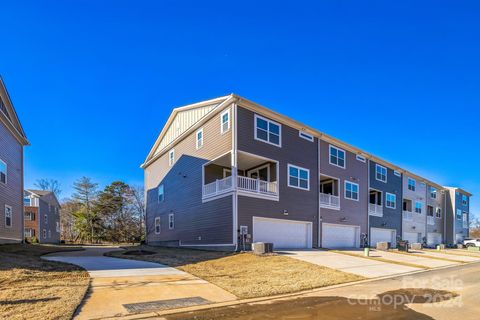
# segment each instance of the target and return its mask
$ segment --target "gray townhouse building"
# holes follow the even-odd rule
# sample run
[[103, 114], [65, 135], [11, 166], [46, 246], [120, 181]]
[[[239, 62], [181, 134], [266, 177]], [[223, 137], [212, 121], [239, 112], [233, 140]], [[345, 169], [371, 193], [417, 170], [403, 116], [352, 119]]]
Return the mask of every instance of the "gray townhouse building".
[[392, 247], [395, 247], [397, 240], [402, 238], [402, 209], [401, 202], [403, 198], [403, 192], [402, 173], [397, 170], [378, 163], [370, 159], [369, 164], [369, 188], [368, 192], [369, 235], [370, 246], [376, 246], [376, 242], [390, 242]]
[[[174, 109], [142, 165], [145, 174], [147, 242], [152, 245], [177, 246], [226, 250], [248, 249], [253, 242], [273, 242], [276, 248], [323, 248], [361, 247], [365, 238], [373, 246], [380, 241], [388, 241], [394, 246], [399, 238], [419, 243], [428, 238], [431, 245], [445, 241], [445, 228], [441, 228], [446, 218], [441, 186], [323, 133], [239, 96], [233, 94]], [[433, 194], [433, 187], [436, 192], [437, 198], [427, 199], [428, 193]], [[432, 222], [430, 206], [434, 209]]]
[[24, 173], [23, 160], [24, 158], [23, 147], [29, 144], [23, 129], [3, 81], [0, 76], [0, 244], [7, 243], [18, 243], [23, 241], [23, 183]]
[[469, 229], [470, 217], [469, 213], [470, 205], [470, 198], [472, 195], [468, 192], [460, 188], [452, 187], [446, 187], [446, 215], [447, 219], [446, 226], [447, 243], [461, 243], [464, 239], [469, 237]]
[[60, 219], [61, 207], [57, 198], [53, 192], [50, 191], [29, 189], [24, 191], [24, 237], [30, 241], [35, 237], [39, 243], [60, 243]]

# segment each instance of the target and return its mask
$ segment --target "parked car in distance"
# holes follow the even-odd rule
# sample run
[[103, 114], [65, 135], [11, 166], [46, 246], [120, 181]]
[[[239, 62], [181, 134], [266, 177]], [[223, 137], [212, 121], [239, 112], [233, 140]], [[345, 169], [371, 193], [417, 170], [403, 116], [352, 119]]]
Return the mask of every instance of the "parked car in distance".
[[480, 247], [480, 239], [465, 239], [464, 241], [464, 245], [467, 247], [471, 247], [475, 246], [476, 247]]

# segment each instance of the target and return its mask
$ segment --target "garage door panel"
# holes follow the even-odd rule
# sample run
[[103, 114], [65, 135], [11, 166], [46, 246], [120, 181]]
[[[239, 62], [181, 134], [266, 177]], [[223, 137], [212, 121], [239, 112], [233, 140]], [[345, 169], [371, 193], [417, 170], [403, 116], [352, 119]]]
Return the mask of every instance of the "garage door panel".
[[377, 243], [380, 242], [390, 242], [391, 247], [396, 247], [396, 231], [397, 230], [393, 229], [371, 228], [370, 237], [370, 245], [374, 247], [376, 247]]
[[255, 217], [253, 219], [253, 242], [270, 242], [274, 244], [274, 248], [280, 248], [293, 249], [308, 248], [312, 248], [312, 224], [307, 222], [295, 221], [284, 219], [274, 219]]
[[403, 235], [403, 240], [405, 240], [409, 242], [410, 243], [419, 243], [419, 233], [408, 232], [404, 232]]
[[360, 243], [359, 238], [359, 230], [358, 226], [345, 225], [323, 224], [322, 229], [322, 246], [325, 248], [358, 248]]
[[437, 245], [442, 243], [442, 234], [440, 233], [428, 233], [427, 236], [427, 243], [430, 247], [431, 246]]

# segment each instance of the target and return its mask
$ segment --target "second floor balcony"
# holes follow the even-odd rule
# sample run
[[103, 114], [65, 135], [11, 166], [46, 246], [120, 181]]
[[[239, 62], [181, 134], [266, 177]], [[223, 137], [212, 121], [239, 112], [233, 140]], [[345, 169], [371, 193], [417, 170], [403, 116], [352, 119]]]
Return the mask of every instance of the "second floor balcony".
[[319, 193], [320, 206], [323, 208], [338, 210], [340, 209], [340, 199], [339, 195], [340, 191], [340, 184], [339, 179], [332, 177], [321, 175], [320, 180], [320, 195]]
[[405, 211], [404, 209], [403, 214], [403, 220], [408, 221], [413, 221], [413, 213], [410, 211]]
[[202, 198], [205, 200], [213, 198], [236, 191], [241, 195], [264, 198], [270, 200], [278, 200], [279, 192], [277, 180], [278, 172], [278, 163], [274, 160], [238, 151], [238, 162], [236, 170], [232, 170], [231, 159], [231, 154], [225, 155], [204, 165], [204, 182], [202, 190]]

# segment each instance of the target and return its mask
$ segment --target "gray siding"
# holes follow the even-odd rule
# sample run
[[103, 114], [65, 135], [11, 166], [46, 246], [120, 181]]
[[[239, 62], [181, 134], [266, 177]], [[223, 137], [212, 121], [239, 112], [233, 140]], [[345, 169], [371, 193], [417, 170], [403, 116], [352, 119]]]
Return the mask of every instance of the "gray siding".
[[[408, 199], [412, 201], [412, 221], [410, 221], [403, 219], [402, 224], [402, 233], [405, 234], [405, 232], [415, 233], [419, 233], [421, 240], [426, 236], [426, 219], [427, 221], [426, 213], [427, 209], [426, 204], [426, 195], [427, 189], [426, 184], [422, 182], [417, 179], [413, 179], [416, 181], [416, 187], [414, 191], [408, 189], [408, 181], [409, 177], [407, 175], [403, 175], [403, 198]], [[422, 210], [421, 214], [415, 212], [415, 203], [419, 201], [422, 205]]]
[[[56, 232], [56, 226], [57, 222], [60, 223], [60, 207], [53, 194], [49, 194], [41, 197], [39, 201], [39, 215], [38, 219], [39, 223], [39, 229], [40, 233], [36, 236], [38, 237], [40, 243], [60, 243], [60, 232]], [[46, 230], [46, 238], [43, 237], [43, 230]], [[45, 215], [47, 215], [47, 221], [45, 224]]]
[[[232, 195], [208, 202], [202, 203], [202, 165], [209, 160], [183, 155], [176, 163], [161, 182], [164, 187], [164, 194], [165, 198], [163, 202], [158, 202], [158, 187], [147, 191], [147, 240], [149, 244], [160, 244], [168, 242], [175, 244], [181, 241], [182, 245], [221, 244], [233, 244], [233, 220]], [[156, 216], [161, 218], [161, 234], [155, 234], [154, 223]], [[174, 213], [175, 225], [173, 230], [169, 230], [168, 215]]]
[[[299, 137], [298, 130], [282, 124], [281, 136], [282, 146], [279, 147], [254, 139], [254, 112], [239, 106], [237, 111], [238, 123], [238, 150], [278, 161], [279, 165], [279, 177], [275, 177], [279, 185], [279, 201], [268, 200], [244, 196], [238, 196], [238, 224], [248, 226], [250, 234], [252, 231], [253, 216], [312, 222], [312, 243], [314, 247], [318, 246], [318, 141], [311, 142]], [[310, 173], [310, 191], [287, 187], [287, 164], [309, 169]], [[288, 215], [284, 215], [284, 210], [288, 210]]]
[[[393, 169], [387, 167], [387, 183], [383, 182], [376, 179], [376, 162], [369, 160], [370, 184], [371, 188], [381, 191], [382, 195], [383, 217], [379, 217], [370, 215], [369, 220], [370, 228], [378, 228], [395, 229], [397, 236], [401, 236], [402, 222], [402, 177], [396, 176]], [[386, 193], [396, 194], [396, 208], [394, 209], [386, 207]]]
[[[23, 147], [0, 120], [0, 159], [7, 164], [7, 184], [0, 183], [0, 243], [21, 242], [23, 239]], [[12, 227], [7, 228], [5, 224], [5, 205], [12, 206]]]
[[[427, 193], [426, 191], [427, 206], [431, 206], [434, 210], [434, 214], [433, 219], [434, 223], [433, 225], [429, 224], [427, 219], [427, 233], [442, 233], [442, 240], [445, 244], [445, 224], [444, 226], [445, 220], [445, 194], [442, 189], [437, 188], [437, 195], [436, 199], [431, 197], [430, 190], [431, 186], [427, 184]], [[442, 212], [441, 218], [437, 218], [436, 215], [437, 208], [440, 208]]]
[[455, 219], [455, 234], [460, 233], [462, 234], [464, 238], [468, 237], [469, 233], [469, 229], [467, 228], [463, 228], [463, 213], [468, 213], [467, 218], [469, 215], [469, 198], [467, 201], [467, 205], [463, 205], [462, 200], [462, 193], [456, 191], [455, 196], [455, 214], [457, 209], [462, 210], [462, 217], [458, 218], [457, 218], [456, 214], [454, 215]]
[[[368, 167], [367, 163], [362, 162], [356, 159], [356, 154], [345, 150], [346, 156], [345, 169], [329, 164], [329, 143], [321, 140], [320, 145], [320, 173], [340, 180], [340, 210], [335, 210], [321, 207], [320, 212], [322, 223], [358, 226], [360, 227], [360, 233], [368, 233], [367, 226], [368, 222], [368, 192], [369, 188], [368, 177]], [[350, 181], [359, 185], [359, 201], [350, 200], [344, 197], [345, 181]]]

